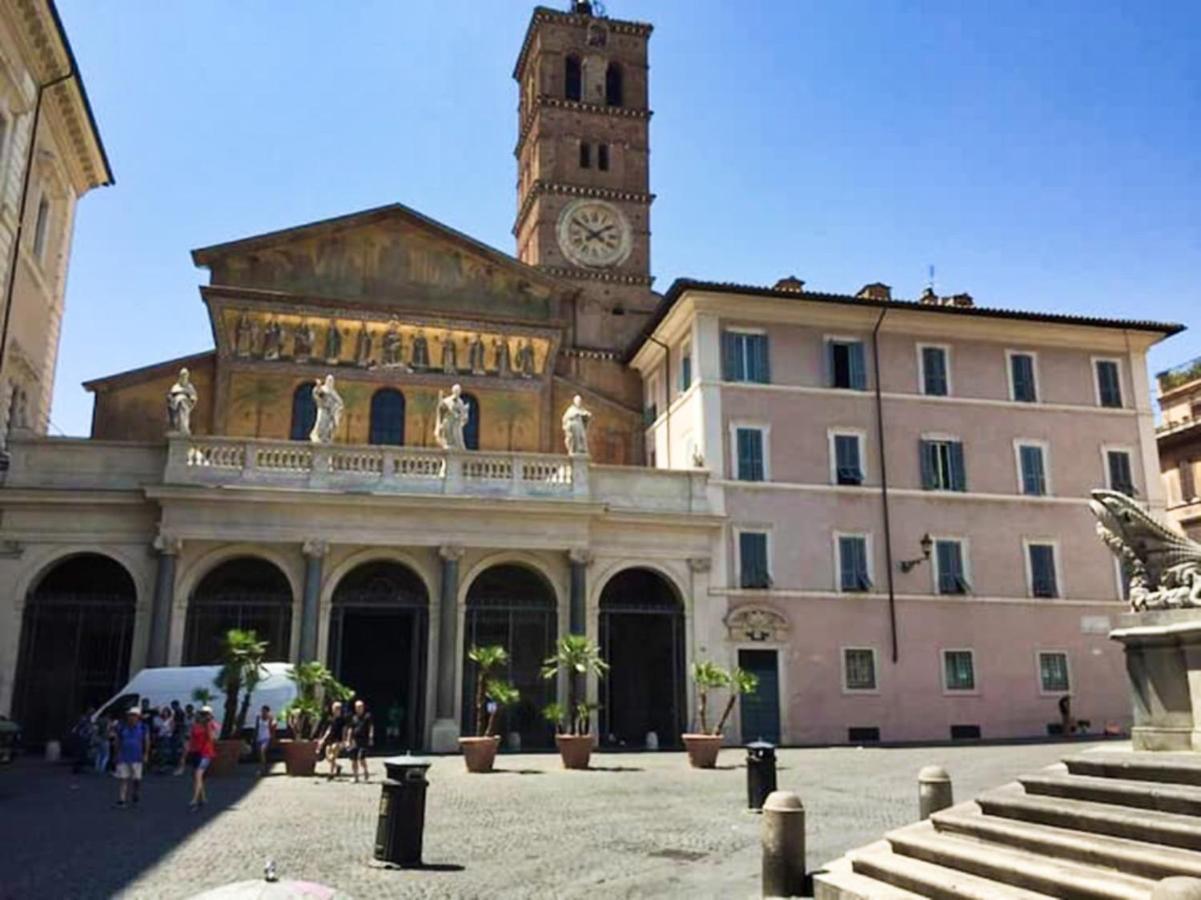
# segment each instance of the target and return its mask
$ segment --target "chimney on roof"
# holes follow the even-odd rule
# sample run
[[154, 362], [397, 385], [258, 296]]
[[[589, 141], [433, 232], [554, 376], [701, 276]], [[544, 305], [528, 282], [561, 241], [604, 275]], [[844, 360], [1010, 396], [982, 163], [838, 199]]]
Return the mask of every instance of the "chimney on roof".
[[971, 295], [965, 292], [965, 293], [956, 294], [949, 298], [952, 306], [968, 308], [974, 306], [974, 301]]
[[935, 293], [932, 287], [928, 286], [919, 297], [919, 303], [927, 305], [941, 305], [940, 299]]
[[877, 282], [868, 284], [864, 286], [857, 292], [856, 298], [877, 301], [891, 301], [891, 287], [886, 284]]
[[774, 285], [772, 290], [796, 293], [803, 293], [805, 282], [794, 275], [791, 275], [780, 279]]

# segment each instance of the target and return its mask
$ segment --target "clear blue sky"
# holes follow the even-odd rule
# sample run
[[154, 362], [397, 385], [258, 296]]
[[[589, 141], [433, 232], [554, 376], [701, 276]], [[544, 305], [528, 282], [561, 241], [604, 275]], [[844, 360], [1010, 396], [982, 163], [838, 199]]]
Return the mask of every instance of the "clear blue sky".
[[[1194, 2], [845, 2], [611, 0], [610, 15], [654, 22], [651, 42], [653, 267], [660, 291], [680, 275], [765, 284], [793, 273], [818, 290], [849, 292], [878, 279], [910, 299], [921, 292], [933, 262], [940, 293], [970, 292], [984, 305], [1179, 321], [1197, 327], [1152, 352], [1152, 370], [1201, 354], [1201, 5]], [[476, 2], [108, 2], [59, 0], [118, 182], [84, 198], [79, 208], [53, 417], [57, 431], [87, 433], [92, 404], [80, 381], [211, 347], [211, 335], [189, 250], [398, 200], [510, 253], [515, 197], [516, 84], [509, 78], [533, 4], [511, 0]]]

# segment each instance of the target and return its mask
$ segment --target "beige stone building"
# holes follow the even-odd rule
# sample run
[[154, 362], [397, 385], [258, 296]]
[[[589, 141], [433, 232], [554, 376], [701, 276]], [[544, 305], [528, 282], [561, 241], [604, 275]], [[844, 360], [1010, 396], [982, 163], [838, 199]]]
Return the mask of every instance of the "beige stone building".
[[1201, 540], [1201, 359], [1194, 359], [1159, 373], [1156, 377], [1162, 418], [1156, 434], [1168, 515], [1194, 540]]
[[70, 46], [53, 3], [46, 0], [3, 0], [0, 4], [0, 308], [0, 440], [11, 427], [23, 427], [43, 435], [47, 429], [64, 305], [64, 296], [76, 201], [87, 191], [114, 181]]

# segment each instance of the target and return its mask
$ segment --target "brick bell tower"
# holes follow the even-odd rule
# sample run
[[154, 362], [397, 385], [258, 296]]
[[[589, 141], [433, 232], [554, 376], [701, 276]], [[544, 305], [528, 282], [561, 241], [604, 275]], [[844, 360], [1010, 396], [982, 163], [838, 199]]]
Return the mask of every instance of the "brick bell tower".
[[513, 72], [520, 89], [519, 134], [515, 153], [518, 163], [518, 207], [514, 229], [519, 259], [580, 287], [571, 338], [576, 350], [619, 354], [643, 328], [658, 299], [651, 289], [650, 260], [649, 124], [647, 47], [652, 25], [603, 17], [599, 3], [574, 0], [568, 12], [536, 7]]

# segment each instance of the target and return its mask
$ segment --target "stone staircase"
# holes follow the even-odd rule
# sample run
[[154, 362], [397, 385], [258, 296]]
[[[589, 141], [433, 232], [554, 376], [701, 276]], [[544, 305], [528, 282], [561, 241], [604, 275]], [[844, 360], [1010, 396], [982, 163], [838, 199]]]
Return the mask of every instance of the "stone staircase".
[[1158, 881], [1175, 875], [1201, 879], [1201, 753], [1086, 753], [1068, 757], [1060, 764], [932, 815], [930, 819], [894, 830], [877, 843], [852, 851], [814, 875], [814, 896], [820, 900], [839, 898], [1040, 898], [1128, 900], [1149, 898]]

